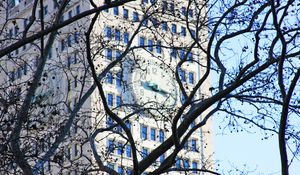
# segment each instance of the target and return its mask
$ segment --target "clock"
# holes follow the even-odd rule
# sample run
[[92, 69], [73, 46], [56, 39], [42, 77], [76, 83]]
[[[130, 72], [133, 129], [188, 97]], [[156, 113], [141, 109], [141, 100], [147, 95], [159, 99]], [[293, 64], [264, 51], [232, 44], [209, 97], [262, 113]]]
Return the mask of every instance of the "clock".
[[171, 69], [162, 63], [160, 63], [148, 60], [140, 64], [140, 67], [134, 69], [132, 75], [132, 83], [133, 95], [136, 103], [145, 107], [153, 108], [154, 110], [159, 109], [164, 110], [162, 109], [167, 109], [174, 108], [176, 104], [177, 98], [177, 91], [175, 78], [173, 73]]

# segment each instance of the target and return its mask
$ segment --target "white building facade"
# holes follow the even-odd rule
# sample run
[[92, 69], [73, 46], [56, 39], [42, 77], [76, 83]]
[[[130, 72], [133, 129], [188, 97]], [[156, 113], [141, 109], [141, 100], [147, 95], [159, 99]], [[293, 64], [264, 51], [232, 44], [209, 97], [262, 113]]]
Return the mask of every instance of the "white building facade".
[[[185, 1], [164, 1], [143, 0], [130, 2], [123, 5], [101, 11], [94, 25], [90, 36], [91, 56], [96, 71], [102, 78], [100, 82], [105, 94], [107, 107], [116, 115], [121, 118], [131, 132], [137, 149], [138, 161], [141, 161], [173, 135], [171, 127], [174, 123], [174, 118], [185, 103], [187, 98], [202, 76], [206, 62], [200, 47], [195, 43], [194, 39], [205, 46], [207, 33], [205, 27], [199, 31], [194, 25], [204, 12], [195, 7], [195, 2], [191, 6]], [[36, 139], [24, 139], [20, 142], [32, 149], [39, 149], [37, 158], [28, 159], [34, 168], [35, 174], [78, 174], [82, 173], [105, 174], [97, 169], [96, 161], [90, 145], [91, 135], [100, 129], [104, 129], [95, 136], [95, 143], [103, 164], [121, 174], [133, 174], [133, 150], [123, 129], [112, 119], [104, 108], [101, 96], [94, 82], [87, 59], [86, 32], [91, 24], [93, 15], [82, 18], [56, 31], [55, 38], [51, 40], [51, 33], [43, 37], [45, 51], [41, 49], [42, 39], [29, 43], [15, 50], [1, 60], [1, 91], [1, 95], [12, 101], [12, 97], [18, 99], [9, 111], [18, 111], [21, 107], [22, 103], [35, 74], [40, 68], [41, 60], [45, 60], [44, 69], [39, 85], [31, 102], [29, 113], [32, 119], [22, 131], [23, 136], [32, 136]], [[213, 169], [211, 162], [212, 151], [211, 130], [210, 120], [205, 126], [195, 130], [176, 157], [176, 160], [172, 168]], [[6, 6], [7, 12], [1, 22], [4, 32], [1, 39], [7, 39], [1, 44], [2, 49], [9, 44], [21, 40], [33, 14], [32, 10], [35, 5], [35, 0], [12, 1]], [[71, 19], [82, 13], [94, 8], [89, 2], [74, 0], [69, 2], [59, 19], [55, 19], [63, 2], [57, 4], [51, 0], [43, 1], [43, 8], [37, 3], [36, 17], [26, 36], [33, 35], [42, 28], [47, 29], [56, 21], [62, 23]], [[176, 122], [178, 127], [185, 118], [185, 114], [192, 108], [192, 104], [200, 101], [209, 95], [209, 80], [205, 80]], [[49, 159], [42, 161], [49, 150], [57, 140], [59, 133], [65, 128], [71, 128], [64, 140]], [[159, 167], [175, 150], [173, 145], [145, 170], [143, 174], [151, 172]], [[202, 172], [194, 171], [171, 171], [167, 174], [202, 174]], [[187, 131], [196, 126], [207, 112], [205, 112], [191, 123]], [[17, 166], [13, 164], [9, 166], [13, 169]], [[101, 6], [103, 2], [95, 5]], [[37, 166], [38, 162], [42, 165]]]

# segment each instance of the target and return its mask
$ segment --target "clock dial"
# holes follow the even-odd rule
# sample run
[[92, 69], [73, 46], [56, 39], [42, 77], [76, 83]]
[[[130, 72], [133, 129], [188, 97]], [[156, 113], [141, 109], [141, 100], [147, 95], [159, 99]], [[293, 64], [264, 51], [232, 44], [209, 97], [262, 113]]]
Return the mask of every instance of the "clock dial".
[[132, 80], [134, 97], [139, 105], [145, 105], [145, 107], [173, 108], [175, 106], [177, 99], [177, 92], [175, 80], [171, 70], [165, 66], [152, 62], [146, 63], [140, 68], [134, 70]]

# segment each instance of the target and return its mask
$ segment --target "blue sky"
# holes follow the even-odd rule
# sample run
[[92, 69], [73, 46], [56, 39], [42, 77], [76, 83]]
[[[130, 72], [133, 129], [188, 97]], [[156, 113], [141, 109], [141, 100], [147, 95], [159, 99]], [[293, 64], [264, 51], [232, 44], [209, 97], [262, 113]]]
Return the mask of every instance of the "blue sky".
[[[222, 134], [222, 130], [219, 129], [218, 126], [220, 116], [213, 118], [214, 122], [214, 141], [215, 157], [214, 157], [217, 162], [216, 169], [217, 167], [222, 174], [228, 174], [232, 175], [237, 174], [242, 174], [241, 172], [234, 170], [234, 167], [244, 170], [249, 171], [249, 175], [253, 174], [258, 175], [280, 175], [280, 158], [278, 145], [277, 140], [277, 135], [275, 135], [266, 140], [264, 138], [262, 141], [263, 136], [257, 128], [257, 133], [248, 133], [244, 132], [238, 133], [228, 133]], [[290, 168], [290, 175], [295, 175], [300, 174], [300, 162], [296, 159], [292, 164]]]

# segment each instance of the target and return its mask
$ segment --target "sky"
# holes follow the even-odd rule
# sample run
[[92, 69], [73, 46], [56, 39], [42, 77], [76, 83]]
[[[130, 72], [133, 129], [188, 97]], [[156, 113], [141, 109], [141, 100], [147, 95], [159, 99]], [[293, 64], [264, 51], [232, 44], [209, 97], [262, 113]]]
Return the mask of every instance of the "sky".
[[[263, 135], [258, 132], [254, 134], [252, 133], [241, 132], [239, 133], [228, 133], [222, 134], [222, 130], [219, 129], [218, 124], [221, 117], [219, 116], [213, 118], [214, 122], [214, 135], [213, 142], [215, 153], [214, 158], [217, 162], [216, 168], [223, 174], [228, 174], [232, 175], [239, 174], [243, 174], [239, 171], [235, 171], [235, 167], [241, 170], [245, 170], [250, 172], [246, 175], [280, 175], [280, 158], [278, 144], [277, 139], [277, 135], [275, 135], [266, 140], [264, 138], [262, 141]], [[292, 164], [290, 168], [290, 175], [300, 175], [300, 161], [295, 160]]]

